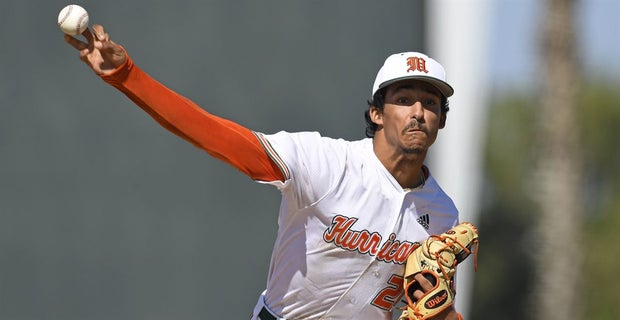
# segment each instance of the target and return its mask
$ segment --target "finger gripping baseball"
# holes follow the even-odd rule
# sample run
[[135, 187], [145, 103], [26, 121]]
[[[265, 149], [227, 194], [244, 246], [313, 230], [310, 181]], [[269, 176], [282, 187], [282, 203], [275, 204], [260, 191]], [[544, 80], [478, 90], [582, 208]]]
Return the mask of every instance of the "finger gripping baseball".
[[[405, 268], [404, 281], [405, 295], [407, 303], [399, 319], [414, 320], [420, 320], [432, 318], [453, 305], [455, 293], [453, 280], [457, 265], [467, 258], [470, 254], [474, 253], [474, 269], [477, 265], [478, 231], [473, 224], [465, 222], [456, 226], [440, 235], [431, 235], [415, 250], [408, 257]], [[425, 292], [421, 285], [413, 278], [420, 272], [434, 287]], [[415, 291], [424, 292], [418, 300], [414, 296]]]

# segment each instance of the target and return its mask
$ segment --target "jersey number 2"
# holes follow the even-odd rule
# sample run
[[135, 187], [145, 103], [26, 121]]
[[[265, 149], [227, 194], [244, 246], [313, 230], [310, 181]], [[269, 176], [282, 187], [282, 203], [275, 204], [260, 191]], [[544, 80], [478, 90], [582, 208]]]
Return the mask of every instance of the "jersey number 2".
[[372, 305], [387, 311], [391, 310], [394, 306], [400, 299], [404, 293], [403, 288], [403, 277], [395, 274], [393, 274], [388, 281], [388, 286], [381, 290], [375, 297], [372, 301]]

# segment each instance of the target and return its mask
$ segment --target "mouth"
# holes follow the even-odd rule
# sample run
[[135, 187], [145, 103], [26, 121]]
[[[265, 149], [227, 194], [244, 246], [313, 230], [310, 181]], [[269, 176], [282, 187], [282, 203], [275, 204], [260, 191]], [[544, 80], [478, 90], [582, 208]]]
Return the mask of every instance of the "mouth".
[[422, 131], [422, 129], [419, 122], [415, 119], [409, 123], [404, 129], [403, 132], [406, 133], [414, 133], [420, 131]]
[[406, 134], [414, 134], [418, 132], [422, 132], [423, 131], [421, 127], [419, 127], [419, 124], [415, 123], [416, 124], [411, 124], [404, 128], [403, 133]]

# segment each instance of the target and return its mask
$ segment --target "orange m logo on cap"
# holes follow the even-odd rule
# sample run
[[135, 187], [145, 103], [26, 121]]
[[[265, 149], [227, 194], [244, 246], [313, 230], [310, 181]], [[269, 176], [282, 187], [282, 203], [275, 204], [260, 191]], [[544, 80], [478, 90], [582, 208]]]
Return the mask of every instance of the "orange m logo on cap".
[[407, 59], [407, 64], [409, 67], [407, 71], [407, 72], [412, 71], [417, 71], [421, 72], [428, 73], [428, 70], [426, 70], [426, 62], [423, 58], [417, 57], [410, 57], [408, 58]]

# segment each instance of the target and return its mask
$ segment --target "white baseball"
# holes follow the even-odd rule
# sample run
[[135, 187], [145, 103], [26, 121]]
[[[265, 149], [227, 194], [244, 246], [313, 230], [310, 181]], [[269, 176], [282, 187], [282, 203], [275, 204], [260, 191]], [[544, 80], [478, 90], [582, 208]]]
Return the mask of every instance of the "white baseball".
[[87, 11], [79, 5], [71, 4], [64, 7], [60, 12], [58, 16], [58, 25], [62, 31], [66, 34], [71, 35], [76, 35], [80, 34], [85, 31], [88, 26], [89, 22], [89, 17]]

